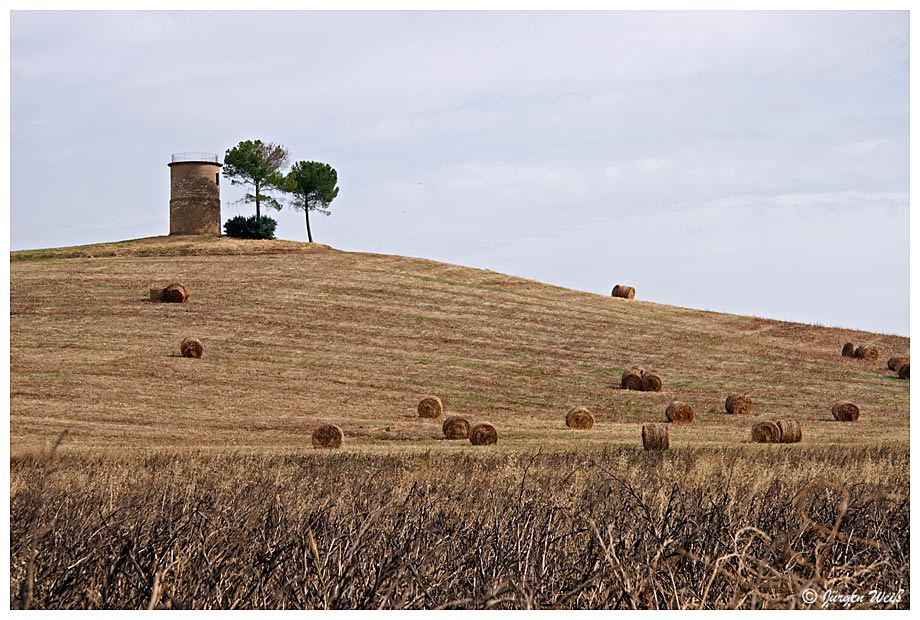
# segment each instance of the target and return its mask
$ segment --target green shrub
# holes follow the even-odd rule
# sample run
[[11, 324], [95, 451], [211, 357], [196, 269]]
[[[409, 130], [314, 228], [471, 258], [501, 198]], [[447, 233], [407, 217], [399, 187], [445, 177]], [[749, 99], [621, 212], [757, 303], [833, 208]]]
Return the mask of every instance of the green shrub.
[[254, 216], [249, 217], [239, 216], [228, 219], [224, 226], [224, 231], [227, 236], [248, 239], [275, 239], [276, 220], [266, 216], [262, 216], [258, 217]]

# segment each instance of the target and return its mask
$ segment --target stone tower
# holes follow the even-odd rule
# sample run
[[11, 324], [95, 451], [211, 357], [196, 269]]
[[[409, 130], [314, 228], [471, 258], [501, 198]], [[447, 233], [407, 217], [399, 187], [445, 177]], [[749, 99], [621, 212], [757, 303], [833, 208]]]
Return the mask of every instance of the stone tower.
[[173, 155], [169, 164], [171, 185], [170, 202], [170, 235], [220, 235], [221, 230], [220, 217], [220, 170], [222, 166], [218, 161], [217, 154], [205, 153], [178, 153]]

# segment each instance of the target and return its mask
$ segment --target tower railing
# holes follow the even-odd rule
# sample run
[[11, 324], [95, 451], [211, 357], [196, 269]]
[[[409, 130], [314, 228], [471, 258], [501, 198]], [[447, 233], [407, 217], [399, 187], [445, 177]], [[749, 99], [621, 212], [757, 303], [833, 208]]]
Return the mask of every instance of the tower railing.
[[174, 153], [171, 157], [171, 163], [190, 162], [197, 162], [218, 163], [218, 154], [203, 152], [183, 152], [181, 153]]

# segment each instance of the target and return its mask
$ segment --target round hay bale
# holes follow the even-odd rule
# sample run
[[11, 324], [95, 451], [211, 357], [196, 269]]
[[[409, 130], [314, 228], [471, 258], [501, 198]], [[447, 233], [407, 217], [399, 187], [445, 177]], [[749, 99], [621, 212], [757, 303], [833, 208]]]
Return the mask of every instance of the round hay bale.
[[778, 443], [782, 436], [780, 427], [776, 422], [764, 421], [753, 424], [751, 432], [752, 440], [757, 443]]
[[617, 284], [612, 290], [612, 296], [621, 298], [632, 299], [635, 297], [635, 290], [633, 287]]
[[658, 392], [662, 391], [663, 384], [662, 377], [656, 372], [650, 371], [642, 374], [642, 385], [641, 387], [643, 391]]
[[174, 283], [163, 289], [162, 298], [163, 301], [169, 303], [182, 303], [186, 301], [189, 296], [186, 289], [182, 284]]
[[727, 413], [734, 415], [746, 415], [751, 413], [753, 405], [752, 399], [748, 396], [738, 393], [732, 393], [726, 398], [725, 407]]
[[900, 365], [898, 369], [898, 375], [899, 379], [909, 380], [910, 372], [910, 366], [909, 362]]
[[166, 289], [160, 288], [149, 288], [149, 298], [151, 302], [162, 302], [165, 290]]
[[878, 350], [874, 347], [868, 346], [859, 346], [856, 350], [856, 356], [858, 359], [871, 360], [877, 360], [879, 356]]
[[431, 396], [423, 399], [419, 402], [417, 409], [419, 417], [428, 418], [439, 418], [443, 412], [443, 406], [441, 400], [435, 396]]
[[343, 442], [344, 434], [341, 428], [335, 425], [329, 424], [321, 426], [314, 430], [312, 437], [312, 445], [316, 448], [339, 448]]
[[858, 405], [849, 402], [839, 401], [833, 405], [832, 412], [835, 419], [839, 421], [849, 422], [853, 422], [857, 421], [860, 413]]
[[777, 420], [776, 423], [780, 430], [780, 437], [779, 441], [782, 443], [797, 443], [802, 441], [802, 432], [800, 424], [796, 419], [786, 419], [784, 420]]
[[498, 436], [497, 431], [493, 425], [486, 423], [480, 423], [472, 427], [469, 432], [469, 439], [472, 445], [489, 445], [496, 444], [498, 440]]
[[844, 344], [842, 351], [842, 356], [851, 358], [855, 357], [856, 348], [854, 344], [850, 342]]
[[468, 420], [462, 417], [456, 416], [451, 416], [446, 419], [442, 425], [442, 430], [445, 438], [452, 440], [463, 439], [468, 439], [470, 431], [470, 424]]
[[581, 430], [588, 430], [592, 428], [595, 422], [595, 419], [592, 413], [586, 408], [581, 406], [571, 409], [567, 414], [565, 420], [568, 427]]
[[621, 388], [631, 390], [642, 390], [642, 374], [635, 370], [625, 370], [621, 378]]
[[643, 446], [646, 451], [653, 450], [666, 450], [670, 448], [670, 427], [665, 424], [660, 424], [655, 423], [651, 424], [644, 424], [642, 428], [642, 434]]
[[634, 366], [630, 366], [628, 370], [638, 373], [641, 377], [645, 375], [647, 371], [642, 367], [637, 365], [632, 365]]
[[900, 366], [906, 363], [909, 363], [909, 357], [891, 357], [887, 362], [888, 369], [893, 371], [898, 372]]
[[691, 423], [694, 418], [694, 411], [691, 405], [681, 401], [673, 401], [666, 409], [666, 417], [668, 422], [677, 423]]
[[184, 338], [180, 345], [180, 352], [183, 357], [194, 358], [201, 358], [203, 353], [203, 346], [200, 340], [193, 338]]

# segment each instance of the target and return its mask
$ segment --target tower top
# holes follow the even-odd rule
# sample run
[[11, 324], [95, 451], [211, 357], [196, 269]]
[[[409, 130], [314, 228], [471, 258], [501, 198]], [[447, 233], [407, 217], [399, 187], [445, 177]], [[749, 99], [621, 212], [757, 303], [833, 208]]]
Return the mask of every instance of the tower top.
[[202, 163], [223, 166], [219, 163], [217, 154], [204, 152], [183, 152], [172, 154], [171, 161], [168, 166], [179, 163]]

